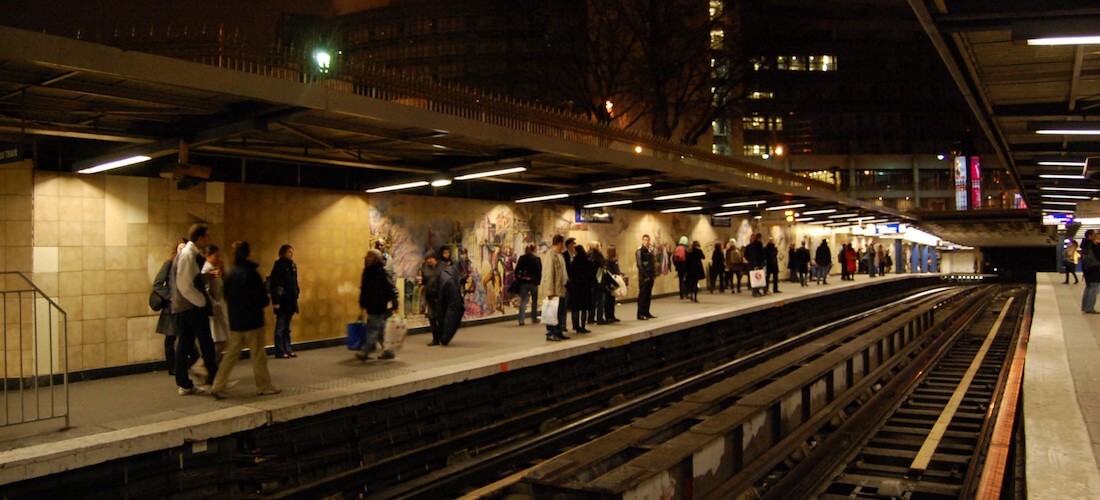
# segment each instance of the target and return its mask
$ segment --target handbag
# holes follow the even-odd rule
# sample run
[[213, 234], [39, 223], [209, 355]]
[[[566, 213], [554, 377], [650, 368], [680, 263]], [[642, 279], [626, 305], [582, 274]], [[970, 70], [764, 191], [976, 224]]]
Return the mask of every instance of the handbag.
[[514, 279], [507, 289], [508, 292], [513, 295], [518, 295], [520, 292], [520, 287], [521, 283], [519, 279]]
[[546, 298], [543, 303], [541, 310], [541, 322], [547, 326], [554, 326], [558, 325], [558, 315], [557, 315], [559, 304], [559, 297], [554, 297], [552, 298]]
[[613, 278], [618, 286], [614, 290], [615, 295], [621, 297], [625, 297], [627, 294], [627, 284], [624, 276], [620, 275], [612, 275]]
[[386, 321], [383, 331], [383, 347], [384, 351], [393, 351], [401, 349], [408, 332], [408, 324], [405, 316], [391, 315]]
[[350, 350], [356, 351], [360, 350], [365, 339], [366, 329], [366, 324], [361, 321], [356, 321], [347, 324], [347, 349]]
[[750, 270], [749, 274], [750, 278], [750, 288], [765, 288], [767, 284], [765, 270], [761, 268]]

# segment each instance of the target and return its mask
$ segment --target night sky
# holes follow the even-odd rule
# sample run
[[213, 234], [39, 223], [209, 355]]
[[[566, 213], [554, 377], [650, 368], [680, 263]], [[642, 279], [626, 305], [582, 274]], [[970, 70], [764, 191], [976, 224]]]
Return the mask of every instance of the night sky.
[[83, 38], [94, 39], [96, 33], [106, 36], [116, 31], [128, 32], [134, 25], [145, 31], [152, 25], [162, 32], [171, 24], [173, 32], [187, 25], [194, 29], [206, 24], [210, 30], [223, 23], [228, 29], [239, 28], [248, 46], [265, 50], [273, 40], [276, 24], [281, 14], [290, 13], [330, 16], [332, 0], [63, 0], [0, 0], [0, 24], [73, 38], [79, 30], [84, 34]]

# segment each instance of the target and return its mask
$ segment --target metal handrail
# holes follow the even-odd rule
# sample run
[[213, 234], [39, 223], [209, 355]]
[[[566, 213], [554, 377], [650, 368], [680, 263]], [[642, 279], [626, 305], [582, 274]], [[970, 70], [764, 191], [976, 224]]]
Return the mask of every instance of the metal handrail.
[[0, 272], [0, 338], [4, 355], [0, 363], [3, 375], [1, 427], [59, 418], [63, 418], [65, 429], [70, 425], [70, 409], [68, 354], [67, 314], [59, 304], [21, 272]]

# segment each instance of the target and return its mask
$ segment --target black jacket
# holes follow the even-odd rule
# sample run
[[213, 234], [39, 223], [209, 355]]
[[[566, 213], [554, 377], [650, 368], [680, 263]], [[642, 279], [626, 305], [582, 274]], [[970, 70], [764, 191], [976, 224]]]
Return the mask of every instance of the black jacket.
[[391, 300], [396, 305], [397, 297], [396, 290], [389, 280], [384, 266], [380, 263], [371, 267], [366, 267], [362, 273], [359, 300], [360, 307], [372, 315], [383, 314], [388, 310]]
[[656, 276], [656, 265], [653, 253], [648, 249], [644, 247], [640, 247], [635, 253], [636, 261], [639, 272], [639, 281], [645, 281], [648, 279], [654, 279]]
[[439, 281], [439, 304], [442, 309], [449, 311], [464, 311], [464, 304], [460, 288], [461, 284], [461, 280], [460, 271], [454, 266], [442, 266]]
[[[1088, 283], [1100, 282], [1100, 267], [1091, 268], [1084, 267], [1083, 270], [1084, 280]], [[1090, 252], [1100, 260], [1100, 248], [1089, 240], [1086, 240], [1081, 243], [1080, 250], [1083, 257], [1086, 252]], [[1082, 257], [1082, 265], [1084, 266], [1085, 259]]]
[[264, 324], [264, 309], [269, 303], [268, 296], [262, 279], [257, 271], [258, 265], [250, 260], [237, 264], [228, 271], [224, 278], [224, 297], [226, 301], [230, 327], [231, 331], [242, 332], [262, 328]]
[[773, 243], [769, 243], [764, 249], [765, 265], [767, 272], [776, 273], [779, 271], [778, 262], [778, 248]]
[[744, 253], [744, 258], [747, 262], [749, 269], [756, 269], [764, 267], [765, 263], [764, 247], [760, 241], [755, 241], [746, 246]]
[[809, 248], [801, 247], [795, 251], [795, 265], [793, 268], [800, 271], [806, 271], [811, 260]]
[[517, 280], [525, 284], [532, 284], [537, 285], [541, 284], [542, 266], [541, 260], [535, 254], [525, 254], [519, 257], [514, 273]]
[[427, 263], [422, 264], [420, 272], [424, 298], [430, 306], [434, 308], [438, 303], [439, 295], [440, 279], [442, 268], [446, 265], [441, 261], [434, 267], [428, 266]]
[[296, 264], [292, 260], [280, 258], [274, 264], [269, 279], [271, 298], [272, 303], [280, 305], [276, 313], [282, 315], [293, 314], [299, 312], [298, 308], [299, 288]]
[[832, 261], [832, 257], [830, 249], [827, 244], [823, 242], [816, 250], [815, 260], [818, 266], [827, 267], [831, 265]]
[[703, 260], [705, 259], [705, 255], [701, 249], [697, 248], [691, 248], [687, 252], [684, 268], [688, 280], [699, 280], [705, 278], [705, 274], [703, 264]]
[[569, 280], [566, 286], [568, 299], [568, 309], [574, 311], [585, 311], [592, 307], [592, 289], [596, 284], [596, 268], [586, 255], [578, 253], [574, 258], [570, 267]]

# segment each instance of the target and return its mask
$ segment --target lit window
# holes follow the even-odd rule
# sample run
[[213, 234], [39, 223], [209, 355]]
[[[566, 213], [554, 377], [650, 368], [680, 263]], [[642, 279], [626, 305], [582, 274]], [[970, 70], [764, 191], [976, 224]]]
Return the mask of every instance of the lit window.
[[766, 122], [765, 118], [761, 116], [752, 116], [748, 117], [744, 117], [743, 120], [745, 130], [765, 130], [766, 126], [765, 124]]
[[788, 70], [788, 58], [785, 56], [778, 56], [777, 61], [776, 68], [779, 70]]
[[802, 71], [806, 70], [805, 58], [801, 56], [791, 56], [789, 59], [789, 64], [788, 69], [792, 71]]
[[749, 94], [749, 99], [759, 100], [760, 99], [774, 99], [774, 92], [754, 91]]
[[767, 145], [761, 144], [744, 144], [744, 156], [758, 156], [763, 154], [767, 152]]
[[713, 131], [714, 136], [729, 136], [729, 128], [727, 120], [714, 120], [712, 123]]
[[767, 59], [761, 56], [757, 56], [750, 59], [750, 63], [752, 66], [754, 71], [762, 71], [771, 69]]
[[716, 29], [711, 31], [710, 35], [711, 39], [711, 49], [721, 49], [724, 45], [724, 30]]

